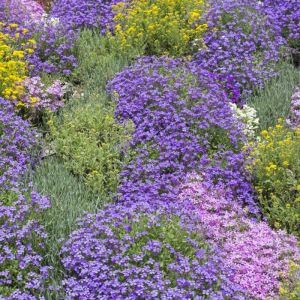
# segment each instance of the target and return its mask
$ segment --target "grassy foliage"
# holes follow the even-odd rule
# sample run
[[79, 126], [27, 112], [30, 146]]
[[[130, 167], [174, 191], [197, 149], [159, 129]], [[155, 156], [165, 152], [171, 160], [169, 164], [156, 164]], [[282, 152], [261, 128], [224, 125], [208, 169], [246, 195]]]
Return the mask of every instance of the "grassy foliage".
[[277, 66], [281, 75], [273, 79], [266, 85], [264, 89], [258, 90], [256, 94], [250, 99], [249, 104], [257, 110], [257, 114], [259, 119], [259, 131], [266, 129], [271, 126], [275, 126], [278, 118], [287, 119], [290, 115], [291, 97], [296, 86], [300, 84], [300, 71], [292, 65], [287, 62], [282, 62]]
[[114, 48], [109, 40], [105, 37], [101, 36], [98, 32], [85, 29], [82, 32], [75, 46], [75, 50], [78, 61], [78, 66], [72, 75], [72, 80], [83, 88], [84, 85], [84, 90], [86, 97], [92, 97], [93, 93], [97, 92], [104, 93], [106, 84], [111, 78], [125, 66], [129, 64], [132, 59], [137, 56], [137, 52], [133, 48], [131, 53], [126, 53]]
[[43, 194], [49, 195], [51, 202], [51, 208], [44, 213], [41, 220], [48, 234], [46, 242], [45, 255], [46, 262], [54, 268], [54, 280], [53, 284], [59, 284], [62, 277], [63, 273], [60, 263], [60, 258], [59, 254], [62, 241], [69, 236], [70, 232], [76, 229], [76, 220], [83, 215], [84, 211], [95, 212], [97, 208], [101, 207], [103, 203], [102, 199], [87, 188], [81, 180], [72, 175], [65, 169], [63, 164], [57, 158], [49, 158], [44, 161], [37, 169], [33, 177], [33, 181], [36, 189]]

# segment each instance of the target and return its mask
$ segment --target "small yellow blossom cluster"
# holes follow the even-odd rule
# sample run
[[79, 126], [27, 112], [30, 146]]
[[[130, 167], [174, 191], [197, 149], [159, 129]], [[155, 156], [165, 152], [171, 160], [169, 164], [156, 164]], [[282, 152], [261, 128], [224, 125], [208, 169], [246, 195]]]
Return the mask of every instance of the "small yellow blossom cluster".
[[299, 300], [300, 294], [300, 260], [298, 263], [292, 262], [290, 265], [289, 273], [288, 274], [288, 278], [284, 280], [280, 287], [280, 295], [283, 297], [279, 299], [290, 300]]
[[254, 183], [262, 210], [266, 215], [272, 225], [277, 228], [283, 228], [300, 236], [300, 127], [292, 129], [285, 124], [281, 118], [276, 126], [262, 131], [260, 137], [259, 142], [256, 144], [252, 153], [253, 159], [251, 167], [255, 178]]
[[207, 24], [202, 23], [201, 16], [207, 9], [204, 0], [159, 0], [155, 1], [151, 0], [132, 0], [129, 5], [121, 2], [113, 7], [116, 13], [114, 20], [116, 23], [114, 35], [108, 34], [121, 48], [129, 50], [133, 47], [143, 49], [143, 54], [154, 55], [162, 55], [179, 56], [191, 54], [193, 51], [193, 44], [198, 49], [203, 43], [202, 36], [207, 28]]
[[19, 100], [20, 95], [24, 94], [24, 87], [20, 84], [27, 78], [28, 72], [28, 64], [25, 58], [26, 53], [30, 54], [34, 52], [35, 44], [36, 44], [34, 40], [30, 40], [24, 41], [23, 37], [26, 33], [26, 29], [19, 29], [17, 24], [10, 24], [8, 25], [0, 22], [0, 96], [15, 101], [19, 105], [23, 105]]

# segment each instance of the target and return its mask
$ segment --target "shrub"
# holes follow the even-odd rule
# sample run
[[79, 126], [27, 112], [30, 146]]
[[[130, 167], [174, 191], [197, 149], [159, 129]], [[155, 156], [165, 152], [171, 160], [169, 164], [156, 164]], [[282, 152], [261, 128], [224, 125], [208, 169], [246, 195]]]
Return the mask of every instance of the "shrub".
[[195, 65], [204, 68], [221, 75], [223, 77], [229, 75], [233, 76], [239, 88], [243, 91], [243, 95], [246, 97], [252, 92], [254, 87], [262, 87], [266, 81], [275, 75], [275, 62], [279, 60], [281, 47], [285, 42], [280, 31], [276, 25], [276, 17], [267, 14], [264, 10], [262, 5], [259, 1], [245, 0], [212, 0], [209, 11], [205, 19], [208, 26], [207, 32], [203, 36], [204, 44], [195, 55], [193, 59]]
[[94, 102], [83, 104], [79, 103], [68, 109], [68, 107], [63, 112], [62, 119], [58, 118], [54, 121], [54, 125], [51, 129], [51, 136], [53, 148], [57, 156], [61, 158], [68, 169], [77, 175], [83, 176], [85, 181], [91, 188], [100, 193], [103, 197], [107, 197], [112, 193], [116, 191], [120, 171], [123, 160], [123, 147], [129, 139], [129, 126], [119, 124], [113, 120], [113, 108], [104, 108], [103, 105]]
[[258, 195], [258, 200], [262, 211], [272, 226], [276, 228], [285, 228], [289, 233], [293, 233], [299, 236], [300, 228], [300, 161], [299, 157], [300, 149], [300, 128], [290, 129], [281, 121], [274, 127], [261, 132], [260, 140], [254, 150], [253, 155], [255, 159], [253, 163], [254, 173], [254, 185]]
[[37, 150], [38, 143], [36, 137], [35, 138], [36, 132], [30, 130], [30, 124], [26, 121], [16, 115], [12, 104], [7, 100], [0, 98], [0, 190], [9, 188], [12, 186], [17, 186], [21, 177], [25, 175], [29, 163], [33, 161], [32, 153]]
[[68, 298], [92, 299], [96, 298], [107, 299], [115, 298], [120, 299], [226, 299], [244, 299], [235, 297], [239, 292], [238, 288], [228, 282], [223, 274], [222, 259], [218, 254], [218, 250], [211, 248], [195, 230], [197, 224], [190, 213], [183, 212], [175, 205], [169, 205], [161, 204], [158, 209], [147, 203], [142, 202], [129, 206], [114, 204], [109, 206], [95, 215], [86, 215], [80, 223], [80, 228], [72, 234], [62, 249], [62, 262], [67, 272], [64, 284]]
[[240, 150], [244, 141], [243, 126], [233, 115], [228, 94], [222, 89], [222, 85], [215, 82], [215, 78], [209, 73], [202, 70], [196, 74], [179, 60], [165, 58], [146, 57], [141, 59], [133, 66], [124, 70], [113, 79], [109, 88], [117, 103], [116, 116], [120, 121], [132, 120], [135, 126], [130, 146], [135, 156], [125, 165], [121, 174], [121, 184], [119, 188], [120, 198], [123, 202], [131, 199], [133, 194], [136, 201], [148, 199], [150, 201], [160, 200], [165, 201], [172, 201], [176, 198], [177, 188], [186, 173], [192, 171], [203, 173], [206, 179], [212, 186], [220, 184], [228, 184], [231, 188], [231, 197], [241, 202], [247, 202], [255, 212], [255, 206], [251, 199], [251, 188], [244, 165], [245, 156]]
[[141, 49], [141, 53], [148, 55], [163, 55], [180, 56], [192, 53], [194, 48], [202, 44], [202, 35], [208, 26], [202, 23], [201, 17], [206, 8], [205, 1], [201, 0], [192, 1], [190, 0], [178, 0], [172, 1], [168, 0], [154, 1], [145, 0], [141, 1], [132, 0], [128, 5], [124, 2], [120, 2], [113, 7], [116, 12], [114, 19], [116, 23], [114, 30], [114, 34], [111, 38], [116, 42], [116, 46], [129, 51], [131, 47]]
[[202, 178], [194, 174], [189, 174], [185, 183], [181, 185], [178, 201], [189, 199], [193, 202], [203, 232], [208, 239], [219, 247], [224, 254], [224, 264], [231, 267], [231, 271], [227, 274], [233, 282], [239, 285], [244, 289], [248, 296], [246, 299], [276, 299], [279, 295], [279, 286], [281, 278], [287, 278], [289, 265], [290, 260], [296, 261], [300, 256], [300, 250], [295, 237], [288, 236], [285, 232], [272, 230], [268, 224], [252, 219], [247, 208], [243, 208], [240, 204], [230, 201], [224, 196], [228, 187], [224, 186], [223, 189], [215, 190], [207, 189]]
[[18, 299], [34, 299], [44, 291], [49, 268], [43, 265], [43, 259], [41, 255], [44, 240], [46, 237], [43, 228], [34, 218], [34, 214], [39, 214], [45, 209], [49, 207], [48, 199], [33, 191], [27, 190], [23, 191], [23, 193], [10, 191], [0, 194], [0, 284], [0, 298], [9, 300]]

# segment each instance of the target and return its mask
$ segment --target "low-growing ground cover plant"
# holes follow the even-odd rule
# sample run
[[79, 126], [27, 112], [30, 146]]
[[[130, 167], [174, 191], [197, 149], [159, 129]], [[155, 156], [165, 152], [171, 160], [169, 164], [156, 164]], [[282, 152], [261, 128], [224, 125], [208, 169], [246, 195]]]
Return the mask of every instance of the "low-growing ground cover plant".
[[87, 215], [81, 220], [79, 229], [71, 234], [70, 238], [62, 249], [62, 262], [68, 273], [64, 282], [66, 288], [67, 298], [94, 299], [109, 299], [113, 298], [122, 299], [244, 299], [242, 293], [238, 287], [230, 283], [222, 264], [222, 256], [218, 253], [218, 249], [210, 248], [200, 234], [196, 232], [197, 222], [190, 213], [175, 205], [161, 204], [158, 209], [145, 201], [130, 205], [112, 204], [95, 215], [91, 214]]
[[61, 158], [68, 169], [75, 174], [83, 177], [88, 186], [99, 193], [104, 198], [111, 198], [116, 191], [119, 179], [119, 173], [123, 162], [125, 147], [130, 137], [131, 125], [120, 124], [114, 120], [113, 107], [107, 108], [96, 102], [92, 102], [84, 105], [76, 105], [72, 108], [63, 111], [62, 117], [57, 117], [50, 129], [50, 133], [51, 145], [57, 156]]
[[[299, 239], [299, 183], [298, 102], [299, 71], [291, 65], [292, 59], [277, 63], [281, 58], [292, 54], [295, 65], [299, 40], [299, 1], [204, 0], [133, 0], [129, 1], [107, 0], [40, 0], [41, 5], [32, 0], [0, 0], [0, 203], [0, 298], [5, 300], [124, 299], [299, 300]], [[278, 117], [285, 118], [287, 123], [275, 124]], [[72, 86], [71, 91], [64, 95], [65, 86]], [[20, 70], [14, 66], [13, 60], [20, 62]], [[158, 55], [137, 58], [144, 54]], [[34, 164], [41, 157], [41, 164]]]
[[42, 295], [46, 287], [46, 280], [47, 282], [49, 268], [43, 264], [43, 260], [42, 253], [46, 236], [43, 227], [34, 218], [49, 206], [49, 200], [33, 191], [23, 189], [23, 192], [10, 190], [0, 194], [0, 295], [1, 299], [13, 300], [14, 299], [37, 299], [38, 295]]
[[50, 11], [50, 15], [59, 19], [62, 23], [70, 28], [74, 29], [83, 28], [81, 27], [95, 28], [99, 29], [101, 33], [105, 33], [107, 30], [111, 30], [113, 25], [113, 13], [112, 6], [120, 1], [116, 0], [88, 0], [84, 1], [68, 0], [54, 0]]
[[208, 26], [207, 32], [203, 36], [204, 44], [195, 55], [193, 59], [194, 63], [200, 67], [207, 69], [222, 75], [229, 75], [233, 76], [236, 84], [243, 92], [243, 96], [248, 96], [252, 91], [254, 87], [262, 87], [266, 81], [275, 75], [275, 62], [279, 60], [281, 47], [285, 42], [276, 23], [276, 17], [271, 14], [267, 14], [264, 10], [261, 1], [243, 0], [226, 0], [224, 1], [214, 0], [210, 2], [210, 9], [206, 17], [206, 22]]
[[283, 231], [277, 232], [264, 222], [253, 219], [249, 216], [249, 210], [236, 203], [229, 201], [223, 196], [227, 193], [223, 189], [216, 190], [210, 190], [205, 187], [205, 183], [200, 176], [194, 174], [190, 174], [187, 178], [187, 182], [181, 186], [181, 191], [178, 198], [182, 200], [190, 199], [194, 204], [201, 225], [200, 230], [223, 251], [225, 256], [224, 261], [225, 265], [231, 268], [232, 273], [229, 272], [231, 280], [246, 290], [249, 295], [249, 299], [276, 299], [279, 294], [280, 280], [287, 277], [290, 261], [296, 262], [300, 255], [300, 251], [295, 237], [289, 236]]
[[254, 213], [256, 209], [251, 196], [251, 187], [247, 180], [247, 172], [243, 166], [245, 158], [240, 150], [245, 138], [242, 130], [244, 125], [234, 117], [230, 104], [230, 98], [221, 85], [217, 83], [212, 75], [204, 70], [195, 74], [182, 61], [165, 58], [146, 57], [140, 60], [133, 66], [124, 70], [115, 77], [110, 84], [110, 89], [117, 102], [116, 117], [121, 121], [132, 120], [135, 126], [130, 146], [135, 156], [124, 168], [121, 174], [121, 184], [119, 190], [121, 201], [128, 201], [134, 193], [136, 202], [141, 199], [173, 201], [177, 192], [177, 187], [187, 172], [194, 170], [204, 174], [209, 185], [228, 184], [231, 188], [228, 196], [240, 202], [247, 202]]
[[30, 129], [30, 124], [22, 119], [22, 118], [16, 115], [12, 104], [7, 100], [0, 98], [0, 191], [18, 186], [20, 177], [24, 176], [27, 170], [28, 165], [33, 159], [32, 155], [38, 146], [38, 142], [36, 136], [37, 133]]
[[28, 63], [25, 58], [26, 54], [34, 52], [35, 42], [34, 40], [24, 40], [23, 35], [22, 37], [24, 31], [15, 24], [8, 24], [0, 22], [0, 96], [10, 99], [17, 105], [22, 105], [22, 103], [18, 102], [20, 95], [24, 94], [24, 89], [21, 84], [24, 79], [28, 76], [29, 72], [29, 67]]
[[270, 224], [276, 228], [285, 228], [288, 232], [299, 236], [300, 227], [300, 161], [299, 157], [300, 149], [300, 127], [292, 129], [285, 124], [282, 119], [276, 126], [262, 131], [260, 136], [260, 140], [254, 148], [253, 154], [254, 158], [253, 164], [254, 180], [254, 185], [258, 195], [258, 199], [262, 212], [267, 218]]
[[207, 5], [206, 1], [200, 0], [190, 1], [192, 0], [162, 0], [158, 1], [138, 0], [131, 0], [128, 4], [125, 2], [120, 2], [113, 7], [116, 13], [114, 20], [116, 24], [114, 28], [114, 34], [110, 37], [115, 42], [117, 46], [129, 51], [134, 47], [140, 50], [141, 54], [152, 55], [164, 55], [179, 56], [191, 54], [196, 49], [202, 45], [202, 36], [205, 31], [207, 26], [201, 17], [206, 10]]

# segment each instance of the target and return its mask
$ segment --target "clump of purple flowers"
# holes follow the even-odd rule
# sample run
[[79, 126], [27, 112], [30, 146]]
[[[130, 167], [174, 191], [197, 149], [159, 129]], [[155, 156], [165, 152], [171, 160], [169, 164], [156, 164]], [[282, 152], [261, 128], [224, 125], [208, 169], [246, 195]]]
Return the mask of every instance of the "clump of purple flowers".
[[30, 28], [30, 35], [37, 41], [37, 46], [33, 54], [29, 55], [29, 63], [34, 66], [31, 71], [31, 76], [36, 76], [42, 72], [52, 74], [61, 73], [68, 76], [77, 65], [77, 60], [72, 51], [77, 36], [76, 32], [68, 28], [60, 22], [53, 21], [50, 17], [47, 17], [37, 25], [35, 25]]
[[87, 214], [79, 224], [79, 229], [72, 234], [62, 249], [62, 262], [68, 273], [67, 277], [64, 281], [67, 299], [79, 299], [86, 300], [99, 298], [104, 299], [193, 299], [243, 299], [241, 290], [237, 286], [233, 285], [225, 275], [221, 257], [217, 249], [210, 247], [195, 230], [198, 226], [191, 213], [174, 204], [168, 205], [162, 203], [158, 209], [149, 203], [141, 202], [129, 205], [112, 204], [95, 215]]
[[300, 124], [300, 88], [296, 88], [295, 92], [292, 96], [291, 105], [291, 120], [293, 125], [295, 126], [299, 126]]
[[53, 112], [55, 111], [64, 105], [62, 99], [65, 93], [65, 88], [63, 84], [60, 80], [56, 80], [50, 85], [48, 87], [44, 84], [39, 76], [29, 77], [23, 81], [22, 85], [25, 87], [26, 93], [21, 97], [21, 101], [29, 108], [33, 108], [34, 110], [47, 109]]
[[19, 179], [26, 173], [28, 165], [33, 160], [32, 155], [38, 144], [36, 137], [36, 132], [31, 130], [29, 123], [15, 114], [14, 108], [10, 101], [0, 98], [0, 190], [18, 186]]
[[254, 88], [263, 86], [264, 82], [275, 75], [275, 64], [279, 59], [281, 46], [285, 44], [285, 40], [282, 36], [280, 30], [277, 25], [274, 15], [267, 14], [263, 8], [263, 4], [258, 1], [248, 0], [210, 0], [210, 9], [206, 17], [206, 22], [208, 25], [208, 31], [203, 35], [205, 47], [201, 48], [195, 55], [193, 59], [195, 65], [201, 69], [204, 68], [223, 76], [233, 76], [239, 88], [243, 91], [243, 95], [246, 96], [250, 94]]
[[118, 0], [87, 0], [83, 1], [71, 0], [56, 0], [53, 4], [50, 12], [51, 16], [59, 18], [61, 22], [70, 28], [76, 29], [81, 27], [96, 28], [100, 29], [101, 33], [105, 33], [106, 30], [111, 30], [113, 27], [113, 13], [112, 6], [121, 1]]
[[9, 19], [10, 23], [15, 23], [19, 24], [20, 20], [24, 24], [30, 24], [35, 23], [41, 21], [42, 17], [45, 12], [43, 8], [40, 4], [33, 0], [0, 0], [0, 20], [3, 21]]
[[300, 2], [297, 0], [287, 0], [283, 1], [279, 0], [266, 0], [262, 1], [265, 10], [268, 14], [272, 15], [277, 22], [278, 27], [282, 30], [282, 35], [288, 39], [292, 47], [294, 42], [298, 43], [298, 46], [300, 46], [299, 41], [300, 43], [300, 29], [299, 31], [300, 23]]
[[44, 209], [49, 207], [49, 202], [47, 198], [42, 196], [35, 192], [28, 190], [24, 190], [21, 192], [13, 190], [0, 194], [0, 298], [7, 300], [36, 300], [38, 295], [43, 292], [48, 275], [49, 267], [43, 265], [43, 258], [40, 253], [44, 247], [43, 241], [46, 237], [43, 227], [34, 219], [34, 215], [41, 213]]
[[236, 202], [228, 201], [224, 195], [226, 195], [226, 189], [215, 190], [211, 191], [206, 188], [202, 178], [194, 174], [187, 177], [187, 182], [181, 186], [181, 192], [178, 198], [184, 201], [189, 198], [194, 204], [201, 226], [200, 230], [204, 233], [206, 237], [221, 249], [224, 253], [224, 264], [232, 268], [228, 274], [234, 282], [246, 290], [250, 295], [249, 299], [275, 299], [279, 294], [279, 288], [280, 280], [286, 277], [290, 261], [299, 259], [300, 255], [300, 250], [295, 237], [289, 236], [285, 232], [281, 231], [275, 232], [267, 223], [254, 220], [249, 217], [249, 212], [248, 208], [244, 208]]
[[234, 117], [229, 104], [230, 98], [223, 88], [221, 83], [216, 82], [215, 77], [207, 71], [191, 69], [181, 61], [167, 58], [141, 58], [135, 65], [124, 70], [113, 79], [109, 87], [117, 102], [116, 117], [121, 121], [132, 120], [135, 126], [129, 152], [133, 156], [121, 173], [121, 184], [119, 188], [120, 200], [124, 202], [133, 198], [137, 201], [145, 200], [152, 202], [156, 200], [169, 201], [174, 201], [178, 191], [178, 187], [187, 173], [191, 171], [207, 174], [207, 180], [209, 185], [228, 184], [231, 188], [227, 196], [242, 202], [247, 203], [253, 212], [257, 212], [256, 207], [252, 200], [252, 189], [250, 183], [246, 180], [248, 175], [244, 167], [244, 154], [240, 152], [240, 147], [244, 140], [243, 125]]

